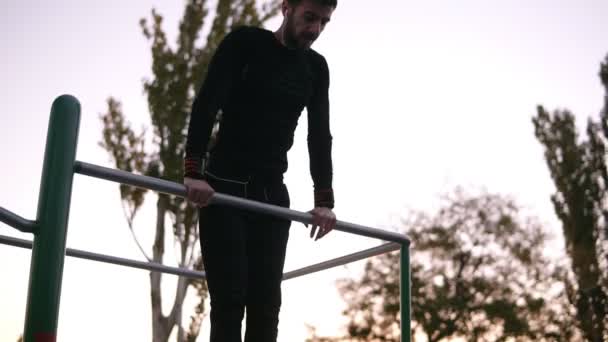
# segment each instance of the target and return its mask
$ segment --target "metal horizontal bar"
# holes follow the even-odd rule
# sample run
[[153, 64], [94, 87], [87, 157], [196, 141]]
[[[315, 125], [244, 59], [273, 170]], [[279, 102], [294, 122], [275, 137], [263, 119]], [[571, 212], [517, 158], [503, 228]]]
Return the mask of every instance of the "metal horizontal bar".
[[22, 232], [27, 233], [33, 233], [36, 228], [36, 223], [37, 222], [25, 219], [10, 211], [0, 206], [0, 221]]
[[[128, 172], [104, 167], [79, 161], [75, 161], [74, 171], [80, 174], [115, 182], [134, 186], [177, 196], [182, 197], [186, 197], [186, 189], [184, 185], [148, 176], [138, 175]], [[211, 200], [211, 204], [226, 205], [243, 209], [271, 215], [308, 224], [312, 223], [312, 214], [301, 212], [290, 209], [241, 198], [219, 193], [215, 193]], [[338, 220], [336, 224], [336, 230], [367, 237], [375, 238], [407, 245], [410, 245], [410, 240], [404, 235], [393, 232], [377, 229]]]
[[[66, 255], [82, 259], [112, 264], [165, 273], [192, 278], [205, 278], [205, 272], [195, 271], [182, 268], [171, 267], [156, 263], [139, 261], [90, 252], [71, 248], [66, 248]], [[339, 266], [352, 262], [393, 251], [399, 249], [402, 245], [395, 243], [386, 243], [386, 244], [316, 264], [292, 271], [288, 272], [283, 275], [283, 280], [287, 280]], [[0, 244], [29, 249], [32, 249], [32, 241], [0, 235]]]
[[[139, 261], [111, 256], [75, 249], [67, 248], [66, 251], [66, 255], [73, 257], [89, 260], [136, 268], [188, 277], [191, 278], [205, 278], [205, 272], [196, 271], [180, 268], [171, 267], [156, 263]], [[0, 235], [0, 243], [17, 247], [32, 249], [32, 241], [9, 237]]]
[[283, 280], [287, 280], [335, 267], [343, 265], [370, 257], [380, 255], [389, 252], [397, 250], [401, 248], [400, 244], [391, 242], [376, 247], [361, 251], [341, 257], [323, 262], [285, 273], [283, 276]]

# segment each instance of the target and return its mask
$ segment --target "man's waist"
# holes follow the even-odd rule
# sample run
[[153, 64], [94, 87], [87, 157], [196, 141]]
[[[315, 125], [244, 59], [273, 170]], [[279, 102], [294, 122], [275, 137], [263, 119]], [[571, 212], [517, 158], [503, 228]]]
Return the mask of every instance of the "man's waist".
[[266, 184], [281, 183], [283, 182], [284, 167], [281, 163], [276, 164], [248, 165], [246, 163], [225, 161], [213, 159], [206, 169], [206, 173], [213, 177], [225, 179], [243, 183], [262, 183]]

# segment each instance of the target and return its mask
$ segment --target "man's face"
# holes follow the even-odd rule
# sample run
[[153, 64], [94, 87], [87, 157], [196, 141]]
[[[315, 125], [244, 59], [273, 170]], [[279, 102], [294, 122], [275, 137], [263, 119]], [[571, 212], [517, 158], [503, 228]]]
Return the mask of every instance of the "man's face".
[[285, 43], [289, 46], [297, 48], [306, 49], [310, 48], [313, 43], [320, 35], [329, 21], [333, 12], [334, 8], [330, 6], [321, 5], [313, 0], [304, 0], [294, 7], [290, 5], [284, 0], [283, 12], [285, 16]]

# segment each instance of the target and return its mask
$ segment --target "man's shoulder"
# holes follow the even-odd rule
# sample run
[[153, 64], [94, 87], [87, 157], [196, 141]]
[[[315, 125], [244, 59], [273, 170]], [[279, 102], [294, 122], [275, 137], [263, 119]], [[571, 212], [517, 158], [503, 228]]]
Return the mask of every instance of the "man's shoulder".
[[324, 56], [320, 53], [313, 49], [308, 49], [308, 55], [310, 60], [316, 69], [327, 70], [328, 70], [328, 65], [326, 60]]
[[247, 25], [238, 25], [231, 28], [229, 32], [224, 37], [221, 44], [240, 51], [239, 53], [248, 53], [253, 47], [258, 46], [266, 39], [267, 34], [264, 29], [258, 27]]
[[236, 25], [231, 31], [228, 35], [236, 36], [243, 39], [256, 39], [263, 36], [267, 34], [268, 30], [256, 26], [246, 25]]

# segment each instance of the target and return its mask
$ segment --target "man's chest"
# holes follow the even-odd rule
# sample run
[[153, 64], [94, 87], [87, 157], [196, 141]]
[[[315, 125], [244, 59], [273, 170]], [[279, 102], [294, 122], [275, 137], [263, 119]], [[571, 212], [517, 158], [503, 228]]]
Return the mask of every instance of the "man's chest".
[[309, 103], [311, 97], [314, 91], [314, 73], [307, 59], [303, 56], [269, 56], [255, 55], [244, 65], [242, 73], [242, 80], [247, 92], [259, 99], [281, 103], [298, 108], [302, 108]]

